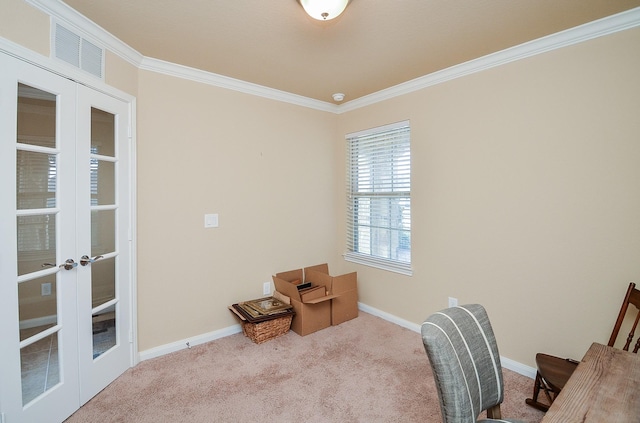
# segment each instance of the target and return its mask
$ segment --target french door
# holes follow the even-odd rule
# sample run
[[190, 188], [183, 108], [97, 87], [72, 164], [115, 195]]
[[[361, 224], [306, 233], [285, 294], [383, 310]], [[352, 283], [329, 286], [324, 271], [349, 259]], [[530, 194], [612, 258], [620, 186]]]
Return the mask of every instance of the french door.
[[131, 252], [129, 104], [19, 60], [0, 53], [0, 216], [0, 411], [5, 422], [61, 422], [132, 365], [131, 294]]

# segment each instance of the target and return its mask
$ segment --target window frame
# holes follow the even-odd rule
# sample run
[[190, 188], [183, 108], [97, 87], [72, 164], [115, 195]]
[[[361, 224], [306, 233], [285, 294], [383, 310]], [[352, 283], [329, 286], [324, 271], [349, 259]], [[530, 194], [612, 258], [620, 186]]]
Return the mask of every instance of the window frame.
[[[342, 257], [347, 261], [406, 275], [412, 275], [411, 241], [411, 129], [409, 120], [406, 120], [345, 135], [346, 143], [346, 250]], [[361, 230], [368, 236], [368, 245], [360, 246]], [[383, 243], [374, 246], [376, 234], [385, 234]], [[382, 225], [372, 223], [375, 217], [386, 223]], [[356, 210], [363, 207], [368, 210], [361, 213]], [[372, 251], [379, 248], [385, 255]], [[382, 150], [379, 149], [381, 143], [386, 143]], [[380, 212], [375, 214], [376, 206]], [[388, 210], [380, 205], [388, 206]]]

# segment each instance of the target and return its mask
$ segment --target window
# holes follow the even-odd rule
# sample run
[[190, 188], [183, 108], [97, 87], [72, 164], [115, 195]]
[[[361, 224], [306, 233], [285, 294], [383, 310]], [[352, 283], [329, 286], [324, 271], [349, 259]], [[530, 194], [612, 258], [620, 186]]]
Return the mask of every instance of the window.
[[410, 124], [406, 121], [347, 135], [347, 251], [345, 255], [346, 260], [401, 273], [411, 275], [411, 177]]

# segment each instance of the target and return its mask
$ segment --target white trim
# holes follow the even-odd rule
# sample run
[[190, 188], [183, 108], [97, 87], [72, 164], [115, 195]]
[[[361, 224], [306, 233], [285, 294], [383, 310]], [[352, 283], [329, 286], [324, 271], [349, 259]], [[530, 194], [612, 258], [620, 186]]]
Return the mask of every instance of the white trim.
[[607, 17], [547, 36], [426, 75], [339, 105], [317, 100], [204, 71], [199, 70], [143, 56], [138, 52], [87, 18], [59, 0], [26, 0], [27, 2], [85, 35], [90, 41], [101, 40], [97, 44], [103, 46], [125, 60], [141, 69], [152, 71], [263, 97], [324, 111], [340, 114], [439, 84], [448, 81], [505, 64], [596, 38], [640, 26], [640, 7]]
[[391, 314], [367, 305], [358, 301], [358, 309], [365, 312], [381, 318], [385, 320], [410, 330], [417, 333], [421, 333], [421, 325], [402, 319], [396, 316]]
[[501, 362], [503, 367], [510, 370], [527, 377], [531, 379], [535, 379], [537, 370], [533, 367], [528, 366], [505, 357], [501, 355]]
[[410, 120], [405, 120], [403, 121], [397, 122], [363, 130], [345, 135], [345, 139], [347, 139], [366, 136], [389, 131], [401, 128], [410, 126]]
[[379, 258], [370, 255], [353, 252], [347, 252], [343, 254], [344, 260], [354, 263], [392, 272], [408, 276], [413, 276], [412, 264], [390, 259]]
[[130, 245], [130, 276], [131, 322], [130, 332], [131, 336], [130, 342], [131, 362], [132, 367], [138, 364], [139, 360], [138, 347], [138, 321], [137, 306], [138, 302], [137, 291], [137, 194], [137, 140], [136, 136], [137, 132], [137, 99], [134, 97], [129, 103], [129, 135], [129, 178], [130, 188], [129, 211], [131, 214], [129, 219], [130, 225], [128, 237]]
[[23, 320], [19, 322], [19, 328], [20, 330], [32, 328], [46, 325], [55, 324], [57, 323], [57, 315], [51, 315], [47, 316], [44, 316], [31, 319]]
[[139, 361], [142, 361], [158, 357], [181, 350], [197, 345], [202, 344], [219, 339], [242, 332], [242, 328], [240, 324], [236, 324], [222, 329], [188, 338], [163, 345], [139, 352]]
[[140, 65], [140, 69], [154, 72], [219, 87], [274, 100], [323, 111], [335, 113], [337, 106], [330, 103], [321, 101], [252, 83], [205, 71], [178, 64], [168, 62], [157, 59], [145, 57]]
[[338, 106], [338, 114], [350, 111], [432, 86], [498, 66], [579, 43], [610, 34], [640, 26], [640, 7], [633, 9], [534, 40], [429, 74], [348, 102]]
[[[388, 313], [359, 302], [358, 305], [359, 310], [363, 311], [413, 331], [417, 333], [421, 333], [421, 325], [410, 322]], [[534, 380], [536, 373], [536, 369], [503, 356], [500, 356], [502, 367], [510, 370]]]

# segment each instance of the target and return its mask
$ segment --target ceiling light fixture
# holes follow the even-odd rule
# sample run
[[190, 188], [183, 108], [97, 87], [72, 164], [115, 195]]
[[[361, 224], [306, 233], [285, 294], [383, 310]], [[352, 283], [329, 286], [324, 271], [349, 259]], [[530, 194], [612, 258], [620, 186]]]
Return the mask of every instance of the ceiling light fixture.
[[298, 0], [308, 15], [317, 20], [330, 20], [335, 18], [341, 14], [349, 4], [350, 0]]

